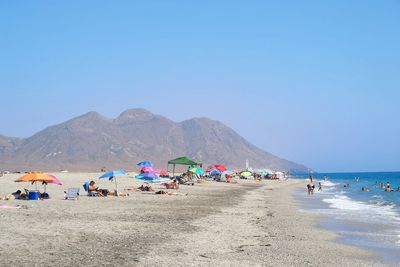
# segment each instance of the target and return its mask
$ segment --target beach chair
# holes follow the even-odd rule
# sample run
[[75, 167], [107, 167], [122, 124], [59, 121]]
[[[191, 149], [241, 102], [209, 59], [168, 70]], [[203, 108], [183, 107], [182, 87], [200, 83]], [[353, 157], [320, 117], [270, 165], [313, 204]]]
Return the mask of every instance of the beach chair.
[[65, 198], [66, 200], [71, 199], [78, 200], [79, 198], [79, 188], [70, 188], [66, 191], [65, 192]]
[[89, 197], [95, 197], [99, 196], [97, 192], [89, 191], [89, 182], [85, 182], [83, 185], [84, 190], [87, 192]]

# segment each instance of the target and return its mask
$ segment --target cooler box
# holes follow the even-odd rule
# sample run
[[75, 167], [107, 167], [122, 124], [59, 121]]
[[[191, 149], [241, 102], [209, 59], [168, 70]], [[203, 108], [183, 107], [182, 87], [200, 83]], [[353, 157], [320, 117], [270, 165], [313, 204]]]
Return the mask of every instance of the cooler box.
[[29, 191], [29, 200], [39, 200], [39, 191]]

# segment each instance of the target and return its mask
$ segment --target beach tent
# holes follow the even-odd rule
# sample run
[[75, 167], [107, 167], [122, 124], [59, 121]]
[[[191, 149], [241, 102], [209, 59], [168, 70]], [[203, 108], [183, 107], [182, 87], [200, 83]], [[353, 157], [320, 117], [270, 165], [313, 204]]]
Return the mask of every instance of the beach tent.
[[202, 166], [202, 163], [198, 163], [186, 157], [182, 157], [171, 160], [168, 163], [168, 168], [169, 166], [169, 165], [173, 165], [173, 176], [175, 176], [175, 169], [176, 165], [196, 166]]

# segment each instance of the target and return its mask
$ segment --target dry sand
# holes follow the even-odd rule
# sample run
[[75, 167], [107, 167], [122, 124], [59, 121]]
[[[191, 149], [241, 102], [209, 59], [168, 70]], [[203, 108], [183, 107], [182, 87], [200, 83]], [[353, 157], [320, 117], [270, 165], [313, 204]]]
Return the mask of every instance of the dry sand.
[[[130, 196], [124, 197], [92, 198], [82, 192], [79, 200], [63, 200], [63, 190], [70, 187], [82, 187], [83, 182], [91, 179], [98, 181], [99, 174], [74, 174], [57, 174], [66, 185], [61, 186], [49, 185], [47, 190], [53, 199], [42, 201], [0, 201], [0, 204], [15, 205], [26, 205], [28, 209], [0, 209], [0, 266], [216, 266], [385, 266], [375, 260], [371, 254], [360, 249], [335, 243], [335, 235], [316, 226], [317, 218], [301, 211], [291, 196], [292, 190], [301, 185], [296, 181], [274, 182], [268, 181], [262, 182], [244, 181], [237, 185], [232, 184], [208, 182], [194, 186], [182, 186], [179, 191], [189, 195], [180, 196], [156, 195], [130, 192]], [[21, 175], [10, 174], [0, 178], [0, 196], [25, 188], [35, 188], [27, 184], [17, 184], [12, 182]], [[119, 178], [118, 183], [120, 189], [134, 188], [141, 184], [129, 178]], [[111, 189], [115, 188], [113, 183], [103, 179], [97, 185]]]

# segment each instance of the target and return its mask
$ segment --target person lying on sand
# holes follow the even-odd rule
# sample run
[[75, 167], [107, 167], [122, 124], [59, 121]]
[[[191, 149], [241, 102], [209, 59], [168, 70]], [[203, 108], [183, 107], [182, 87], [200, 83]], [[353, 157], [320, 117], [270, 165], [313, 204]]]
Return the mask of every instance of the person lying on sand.
[[155, 194], [166, 195], [177, 195], [186, 196], [189, 194], [184, 194], [176, 192], [169, 192], [161, 190], [156, 192], [155, 193]]
[[0, 209], [28, 209], [28, 206], [24, 205], [15, 205], [9, 206], [11, 205], [6, 205], [0, 204]]
[[173, 181], [161, 184], [163, 185], [167, 188], [165, 189], [174, 189], [178, 190], [179, 189], [179, 185], [176, 180], [173, 180]]
[[27, 198], [26, 194], [21, 192], [21, 190], [17, 190], [17, 191], [8, 195], [4, 197], [4, 200], [9, 200], [22, 199], [20, 200], [24, 199], [28, 199]]
[[148, 185], [142, 185], [135, 190], [135, 191], [140, 192], [154, 192], [154, 190], [151, 186], [147, 184]]

